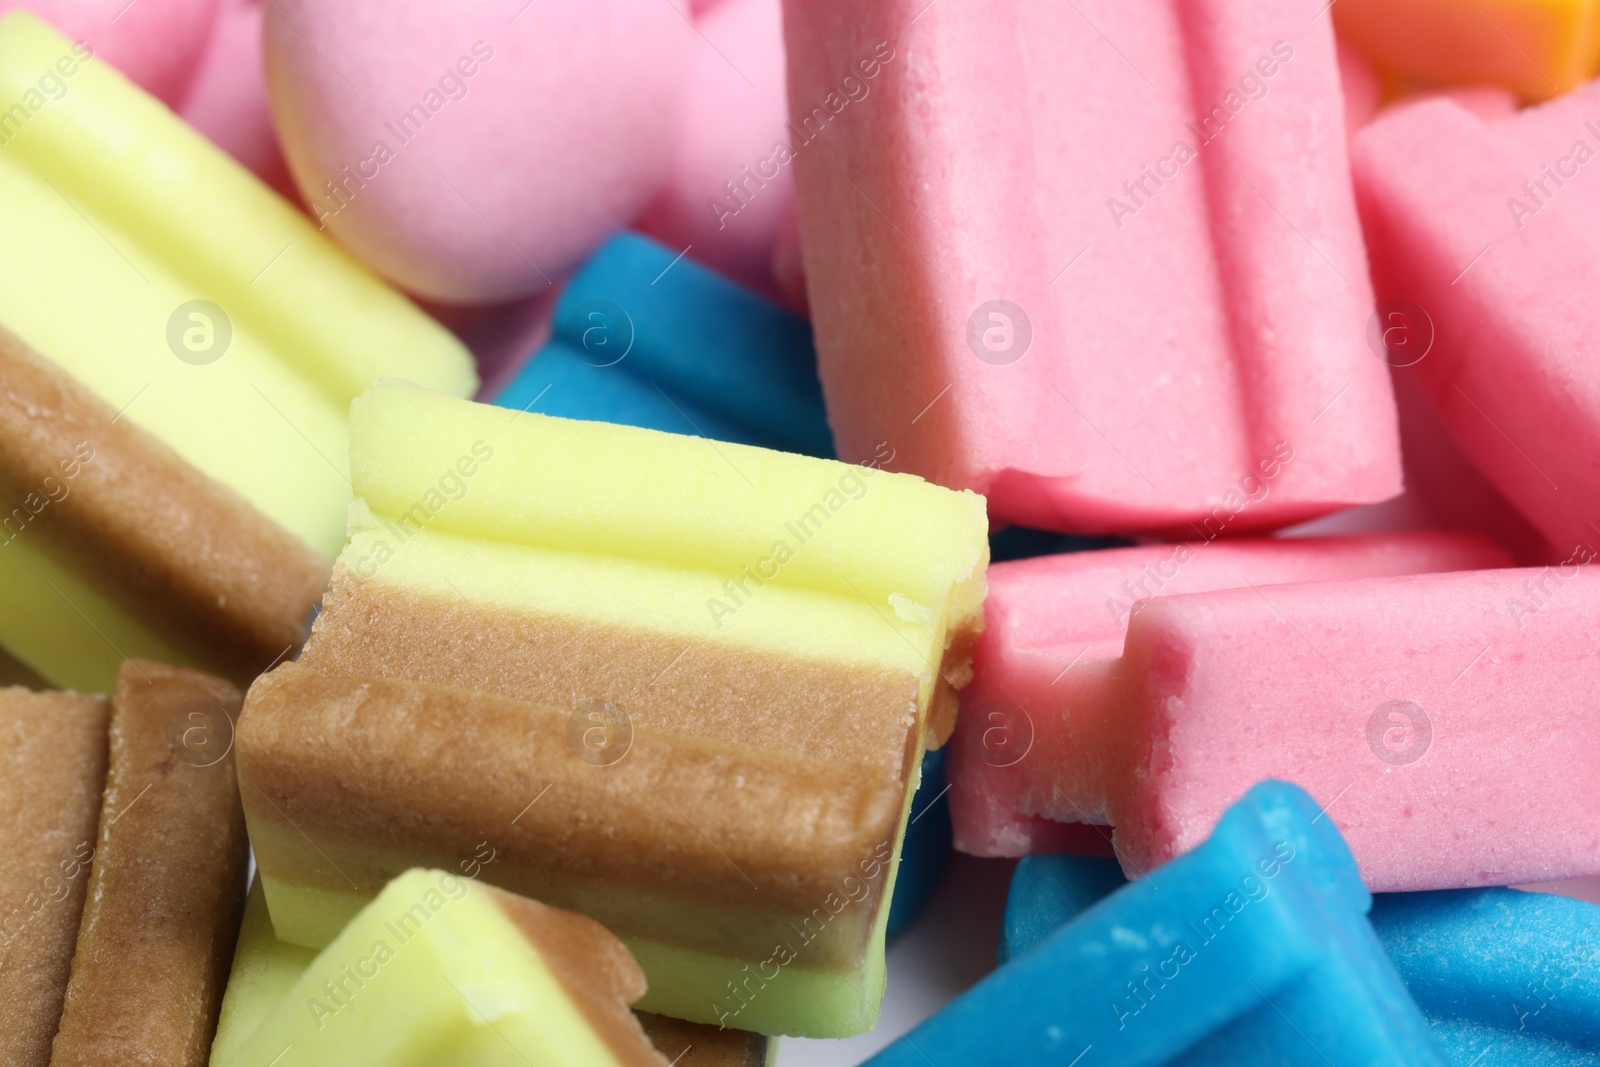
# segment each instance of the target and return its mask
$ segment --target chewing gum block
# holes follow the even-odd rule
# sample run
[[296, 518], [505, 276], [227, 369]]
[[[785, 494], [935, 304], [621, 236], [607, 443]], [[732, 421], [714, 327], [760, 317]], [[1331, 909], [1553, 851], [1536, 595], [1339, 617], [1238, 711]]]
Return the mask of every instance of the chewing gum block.
[[1014, 868], [1008, 892], [998, 956], [1001, 964], [1024, 954], [1100, 900], [1126, 884], [1120, 865], [1109, 857], [1066, 855], [1029, 855], [1021, 859]]
[[327, 558], [266, 517], [236, 493], [201, 472], [161, 440], [118, 414], [91, 390], [0, 328], [0, 373], [8, 387], [0, 411], [0, 500], [17, 505], [0, 519], [0, 583], [17, 609], [0, 621], [0, 639], [48, 677], [110, 692], [125, 652], [202, 665], [244, 683], [302, 642], [306, 617], [321, 595], [328, 574]]
[[[1107, 808], [1123, 868], [1132, 876], [1199, 844], [1234, 795], [1265, 776], [1294, 778], [1326, 808], [1326, 817], [1344, 830], [1369, 888], [1386, 891], [1522, 884], [1600, 874], [1600, 833], [1589, 813], [1600, 808], [1600, 784], [1588, 771], [1600, 757], [1600, 727], [1592, 714], [1592, 692], [1600, 683], [1592, 636], [1600, 622], [1600, 577], [1583, 567], [1473, 571], [1238, 589], [1153, 599], [1130, 622], [1121, 668], [1122, 685]], [[1551, 804], [1538, 782], [1561, 782], [1563, 803]]]
[[233, 726], [241, 696], [229, 683], [191, 670], [129, 660], [119, 677], [110, 720], [110, 756], [96, 850], [61, 1021], [50, 1061], [52, 1067], [101, 1067], [108, 1062], [150, 1067], [203, 1067], [207, 1061], [244, 900], [248, 847], [231, 752]]
[[592, 1067], [664, 1067], [668, 1062], [654, 1050], [627, 1005], [644, 993], [644, 975], [620, 942], [594, 921], [437, 870], [414, 869], [393, 880], [301, 973], [249, 1034], [211, 1060], [218, 1067], [318, 1067], [371, 1061], [413, 1067], [513, 1067], [548, 1063]]
[[[1072, 553], [991, 565], [986, 630], [975, 651], [975, 680], [962, 695], [963, 710], [951, 748], [951, 805], [958, 849], [980, 856], [1014, 856], [1073, 847], [1077, 842], [1060, 840], [1059, 823], [1109, 823], [1105, 802], [1113, 775], [1121, 772], [1114, 759], [1122, 729], [1120, 662], [1129, 621], [1158, 597], [1237, 587], [1505, 566], [1511, 562], [1503, 551], [1483, 538], [1451, 533], [1423, 532], [1321, 538], [1210, 540], [1222, 531], [1210, 525], [1200, 528], [1209, 540]], [[1104, 844], [1099, 834], [1082, 838], [1092, 846]]]
[[6, 1022], [0, 1029], [0, 1061], [12, 1067], [47, 1067], [52, 1041], [57, 1031], [95, 845], [95, 834], [106, 772], [108, 703], [101, 698], [60, 692], [34, 692], [12, 686], [0, 690], [0, 1004], [5, 1004]]
[[[103, 436], [126, 421], [152, 436], [208, 481], [222, 511], [246, 510], [325, 558], [337, 553], [349, 490], [346, 468], [348, 403], [381, 376], [394, 375], [465, 396], [477, 386], [469, 355], [452, 336], [316, 231], [306, 217], [104, 62], [21, 10], [0, 17], [0, 219], [12, 251], [0, 261], [0, 325], [99, 401], [87, 435], [69, 442], [100, 454]], [[68, 547], [22, 530], [66, 481], [56, 469], [51, 484], [35, 483], [0, 501], [14, 545], [0, 554], [0, 584], [25, 594], [26, 609], [0, 619], [0, 641], [54, 683], [104, 690], [114, 682], [118, 646], [130, 655], [201, 662], [228, 673], [229, 666], [191, 655], [153, 620], [139, 617], [127, 591], [107, 588], [76, 570]], [[179, 555], [150, 560], [146, 584], [169, 578], [179, 607], [193, 595], [177, 575], [194, 564]], [[147, 501], [115, 533], [146, 541], [140, 522], [167, 521], [171, 541], [186, 536], [180, 523], [151, 517]], [[212, 614], [228, 617], [228, 628], [248, 630], [249, 609], [236, 588]], [[11, 419], [51, 418], [30, 399], [18, 405]], [[85, 461], [72, 450], [46, 458], [52, 466]], [[267, 666], [278, 645], [250, 673]]]
[[1593, 0], [1339, 0], [1330, 11], [1339, 33], [1387, 74], [1424, 86], [1503, 86], [1529, 101], [1545, 100], [1575, 89], [1593, 76], [1600, 61], [1600, 6]]
[[925, 1064], [925, 1050], [937, 1050], [947, 1061], [973, 1065], [1056, 1065], [1095, 1058], [1132, 1067], [1170, 1063], [1279, 1065], [1291, 1063], [1447, 1065], [1423, 1016], [1385, 955], [1365, 915], [1372, 905], [1349, 849], [1309, 795], [1292, 784], [1268, 780], [1230, 807], [1207, 840], [1146, 878], [1119, 889], [1011, 961], [866, 1063], [878, 1067]]
[[[513, 858], [487, 868], [487, 880], [597, 918], [624, 937], [653, 982], [641, 1009], [758, 1032], [840, 1037], [870, 1028], [879, 1004], [891, 874], [923, 750], [945, 740], [981, 618], [986, 523], [980, 498], [931, 486], [911, 476], [689, 437], [470, 404], [401, 384], [380, 385], [353, 408], [356, 491], [350, 542], [301, 660], [255, 683], [240, 736], [245, 805], [276, 931], [286, 940], [320, 947], [400, 865], [450, 865], [464, 830], [482, 840], [557, 782], [516, 824]], [[338, 722], [337, 735], [340, 768], [324, 761], [310, 721]], [[475, 762], [515, 758], [501, 778], [479, 774], [449, 755], [471, 750]], [[787, 961], [749, 973], [775, 952]]]
[[1589, 346], [1600, 319], [1590, 295], [1600, 276], [1600, 186], [1589, 179], [1600, 144], [1600, 86], [1591, 84], [1537, 107], [1493, 115], [1476, 113], [1453, 98], [1435, 97], [1395, 106], [1360, 132], [1352, 145], [1352, 163], [1380, 299], [1387, 350], [1406, 355], [1397, 375], [1413, 375], [1461, 451], [1548, 540], [1557, 560], [1587, 561], [1600, 547], [1600, 514], [1593, 506], [1600, 480], [1593, 456], [1600, 445], [1600, 384], [1594, 379]]
[[1378, 936], [1416, 1000], [1434, 1023], [1434, 1032], [1456, 1064], [1500, 1065], [1592, 1062], [1600, 1047], [1600, 906], [1566, 897], [1501, 888], [1381, 895], [1376, 898], [1371, 919]]
[[[281, 941], [274, 934], [261, 884], [257, 879], [247, 902], [210, 1061], [216, 1067], [237, 1060], [253, 1033], [288, 996], [319, 955], [315, 951]], [[767, 1038], [734, 1030], [724, 1030], [639, 1012], [637, 1017], [652, 1045], [676, 1067], [766, 1067], [771, 1040]]]
[[502, 407], [570, 418], [612, 422], [829, 457], [832, 449], [809, 326], [803, 319], [647, 237], [624, 232], [605, 244], [568, 283], [555, 310], [551, 339], [494, 401]]
[[[927, 6], [924, 0], [789, 0], [785, 5], [790, 125], [804, 270], [825, 395], [840, 456], [860, 461], [889, 439], [908, 470], [941, 484], [985, 493], [995, 520], [1080, 533], [1168, 532], [1181, 537], [1242, 485], [1269, 480], [1272, 494], [1235, 515], [1232, 532], [1279, 527], [1351, 504], [1384, 501], [1402, 489], [1396, 418], [1386, 370], [1363, 342], [1373, 303], [1349, 172], [1343, 100], [1331, 24], [1276, 0]], [[1081, 107], [1084, 99], [1119, 101], [1115, 108]]]

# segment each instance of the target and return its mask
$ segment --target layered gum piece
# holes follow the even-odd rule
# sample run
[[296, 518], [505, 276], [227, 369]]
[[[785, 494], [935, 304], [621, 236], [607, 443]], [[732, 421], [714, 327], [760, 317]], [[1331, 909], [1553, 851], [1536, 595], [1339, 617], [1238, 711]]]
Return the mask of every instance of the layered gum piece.
[[[256, 1030], [281, 1005], [319, 956], [315, 951], [279, 940], [273, 929], [259, 879], [247, 899], [212, 1053], [212, 1063], [220, 1066], [238, 1062], [259, 1043], [252, 1040]], [[766, 1067], [772, 1041], [758, 1035], [706, 1026], [639, 1012], [638, 1021], [652, 1045], [676, 1067]]]
[[1600, 151], [1600, 87], [1591, 85], [1539, 107], [1488, 118], [1443, 97], [1397, 107], [1366, 127], [1353, 143], [1352, 159], [1360, 203], [1376, 265], [1374, 280], [1391, 326], [1427, 355], [1396, 374], [1412, 375], [1463, 453], [1539, 529], [1559, 558], [1587, 562], [1600, 548], [1599, 517], [1591, 505], [1600, 489], [1600, 388], [1593, 373], [1593, 339], [1600, 327], [1592, 293], [1600, 277], [1600, 189], [1593, 160]]
[[155, 1067], [203, 1067], [207, 1064], [243, 903], [248, 849], [231, 749], [241, 695], [230, 683], [195, 671], [144, 661], [128, 661], [120, 672], [111, 713], [109, 766], [92, 869], [61, 1019], [50, 1062], [53, 1067], [97, 1067], [110, 1063]]
[[[1199, 843], [1231, 801], [1264, 776], [1293, 778], [1307, 789], [1344, 833], [1373, 891], [1526, 884], [1600, 873], [1600, 834], [1589, 815], [1600, 803], [1600, 786], [1590, 771], [1600, 757], [1600, 732], [1586, 694], [1600, 679], [1592, 638], [1600, 615], [1600, 579], [1584, 568], [1487, 570], [1227, 590], [1154, 599], [1131, 621], [1124, 651], [1124, 689], [1107, 808], [1125, 870], [1143, 872]], [[1561, 801], [1553, 804], [1540, 782], [1559, 782]]]
[[301, 660], [253, 685], [239, 737], [243, 795], [275, 928], [286, 941], [321, 946], [386, 879], [415, 863], [452, 864], [476, 842], [489, 839], [502, 857], [484, 876], [498, 885], [594, 916], [622, 936], [652, 979], [642, 1009], [767, 1033], [839, 1036], [870, 1028], [882, 993], [884, 924], [905, 811], [925, 746], [944, 742], [980, 624], [987, 549], [982, 501], [905, 475], [693, 438], [470, 405], [405, 385], [382, 384], [353, 406], [351, 536]]
[[1251, 586], [1507, 566], [1510, 562], [1503, 550], [1478, 537], [1443, 532], [1362, 536], [1152, 545], [1059, 555], [991, 565], [986, 630], [974, 652], [975, 680], [962, 695], [963, 712], [950, 747], [951, 809], [958, 849], [980, 856], [1019, 856], [1038, 851], [1078, 850], [1085, 838], [1060, 824], [1109, 824], [1106, 800], [1121, 768], [1113, 759], [1125, 728], [1118, 697], [1129, 681], [1121, 658], [1129, 621], [1156, 597]]
[[[7, 600], [30, 607], [0, 619], [0, 644], [58, 685], [109, 691], [123, 654], [199, 664], [246, 681], [285, 649], [284, 633], [297, 638], [327, 559], [337, 552], [348, 491], [347, 404], [378, 377], [390, 373], [465, 396], [477, 385], [468, 354], [450, 335], [316, 231], [306, 218], [105, 63], [24, 11], [0, 16], [0, 98], [19, 101], [0, 124], [0, 217], [12, 252], [0, 260], [0, 314], [7, 385], [16, 380], [0, 443], [7, 473], [0, 586]], [[65, 524], [61, 501], [90, 490], [67, 470], [95, 464], [143, 472], [164, 490], [139, 501], [103, 497]], [[240, 576], [248, 547], [271, 578]], [[119, 556], [91, 565], [97, 551], [121, 538]], [[55, 533], [33, 529], [54, 508]], [[82, 428], [71, 440], [55, 437], [69, 421]], [[149, 436], [130, 446], [124, 424]], [[183, 505], [176, 515], [164, 510], [168, 495]], [[179, 462], [193, 468], [186, 479], [169, 469]]]
[[0, 1028], [0, 1061], [15, 1067], [45, 1067], [50, 1063], [51, 1043], [58, 1026], [92, 860], [106, 770], [108, 705], [102, 698], [60, 692], [34, 693], [18, 687], [0, 688], [0, 1004], [5, 1005], [5, 1025]]
[[437, 870], [414, 869], [393, 880], [321, 953], [295, 955], [270, 943], [271, 929], [255, 916], [234, 971], [281, 967], [256, 993], [282, 993], [275, 1003], [234, 1001], [232, 1026], [253, 1022], [248, 1033], [237, 1030], [221, 1042], [211, 1061], [219, 1067], [317, 1067], [362, 1062], [438, 1067], [515, 1067], [520, 1064], [556, 1063], [598, 1067], [663, 1067], [668, 1062], [655, 1051], [627, 1005], [645, 991], [644, 975], [619, 941], [594, 921]]
[[[906, 468], [942, 484], [985, 492], [996, 520], [1085, 533], [1157, 530], [1204, 536], [1279, 525], [1348, 504], [1381, 501], [1401, 491], [1395, 412], [1385, 369], [1362, 341], [1373, 302], [1350, 182], [1339, 77], [1329, 22], [1268, 0], [1059, 5], [1038, 0], [992, 7], [903, 0], [791, 0], [785, 5], [791, 126], [805, 267], [825, 395], [841, 456], [861, 459], [888, 439]], [[871, 95], [857, 100], [862, 77], [871, 77]]]

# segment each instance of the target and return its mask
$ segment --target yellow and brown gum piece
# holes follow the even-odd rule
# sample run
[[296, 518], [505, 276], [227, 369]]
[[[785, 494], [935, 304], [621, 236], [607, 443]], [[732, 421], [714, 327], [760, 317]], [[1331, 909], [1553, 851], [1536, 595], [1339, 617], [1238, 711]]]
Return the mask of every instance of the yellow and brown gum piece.
[[36, 513], [24, 508], [28, 521], [20, 536], [36, 537], [49, 554], [149, 628], [204, 665], [243, 685], [301, 642], [306, 617], [320, 596], [329, 571], [328, 561], [227, 487], [203, 474], [169, 447], [125, 418], [67, 373], [0, 326], [0, 502], [6, 518], [30, 496], [46, 497], [50, 485], [67, 490]]
[[229, 742], [242, 697], [230, 683], [193, 670], [130, 660], [120, 670], [112, 705], [109, 764], [88, 901], [84, 907], [61, 1022], [50, 1062], [54, 1067], [101, 1067], [112, 1064], [146, 1067], [205, 1067], [243, 909], [248, 847]]
[[[239, 728], [239, 764], [245, 806], [268, 878], [339, 891], [373, 892], [410, 865], [453, 866], [463, 841], [494, 840], [499, 856], [487, 876], [503, 888], [590, 915], [621, 936], [660, 938], [662, 915], [671, 914], [674, 939], [713, 954], [769, 953], [776, 940], [792, 940], [817, 903], [857, 883], [861, 900], [880, 897], [886, 871], [861, 872], [860, 863], [892, 846], [905, 796], [900, 778], [874, 761], [843, 762], [797, 759], [791, 754], [635, 726], [627, 756], [607, 767], [584, 762], [570, 748], [567, 710], [467, 689], [402, 681], [323, 677], [297, 663], [282, 666], [253, 685]], [[874, 903], [829, 926], [836, 949], [813, 946], [813, 966], [847, 968], [857, 962], [873, 917]]]
[[503, 913], [515, 924], [548, 967], [590, 1027], [624, 1067], [661, 1067], [662, 1060], [629, 1007], [646, 992], [646, 980], [641, 968], [618, 939], [594, 920], [490, 887], [490, 892]]

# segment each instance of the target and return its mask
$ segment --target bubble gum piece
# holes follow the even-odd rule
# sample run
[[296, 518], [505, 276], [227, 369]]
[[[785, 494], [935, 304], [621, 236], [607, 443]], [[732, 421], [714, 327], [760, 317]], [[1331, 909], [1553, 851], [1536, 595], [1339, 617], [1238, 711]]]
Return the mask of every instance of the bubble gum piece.
[[[248, 897], [210, 1061], [216, 1067], [238, 1061], [255, 1031], [286, 998], [319, 955], [315, 951], [278, 940], [273, 929], [259, 878]], [[766, 1067], [771, 1041], [762, 1036], [684, 1022], [645, 1013], [635, 1013], [652, 1045], [678, 1067]]]
[[1109, 857], [1065, 855], [1031, 855], [1020, 859], [1013, 872], [1003, 919], [999, 958], [1001, 965], [1027, 952], [1103, 898], [1127, 883], [1120, 865]]
[[465, 832], [483, 840], [492, 823], [501, 858], [482, 875], [506, 888], [585, 912], [621, 934], [652, 980], [642, 1010], [766, 1033], [843, 1036], [871, 1028], [883, 986], [883, 941], [893, 869], [922, 750], [944, 742], [981, 616], [987, 525], [980, 500], [904, 475], [727, 443], [470, 404], [391, 382], [353, 406], [356, 492], [350, 538], [304, 654], [253, 685], [239, 736], [245, 803], [276, 932], [286, 940], [318, 947], [401, 865], [445, 862]]
[[1594, 1062], [1600, 1049], [1600, 906], [1564, 897], [1499, 888], [1384, 895], [1376, 896], [1371, 917], [1374, 929], [1413, 996], [1433, 1023], [1433, 1031], [1456, 1065], [1558, 1065]]
[[[595, 922], [442, 871], [414, 869], [393, 880], [322, 952], [316, 955], [251, 1032], [211, 1061], [218, 1067], [289, 1067], [374, 1062], [407, 1065], [509, 1067], [546, 1062], [588, 1067], [662, 1067], [667, 1061], [655, 1052], [626, 1005], [644, 992], [644, 976], [620, 942]], [[251, 966], [292, 963], [268, 946]], [[251, 928], [258, 937], [268, 932], [261, 923]]]
[[[124, 654], [191, 663], [246, 681], [299, 639], [307, 608], [340, 542], [349, 489], [346, 472], [349, 402], [381, 375], [401, 376], [451, 392], [470, 395], [476, 383], [468, 354], [449, 334], [316, 232], [308, 221], [158, 103], [25, 11], [0, 16], [0, 99], [22, 100], [0, 123], [0, 219], [12, 250], [0, 260], [0, 324], [25, 345], [4, 344], [5, 377], [14, 397], [5, 412], [4, 466], [29, 480], [7, 483], [0, 581], [9, 601], [29, 608], [0, 616], [0, 643], [56, 684], [107, 691]], [[82, 507], [105, 521], [56, 536], [42, 530]], [[41, 71], [58, 71], [66, 92], [49, 100], [36, 93]], [[127, 567], [114, 565], [152, 544], [163, 546]], [[148, 436], [141, 445], [124, 440], [128, 426]]]
[[207, 1061], [243, 905], [248, 848], [232, 757], [233, 723], [242, 697], [228, 682], [193, 671], [144, 661], [128, 661], [119, 677], [111, 711], [109, 766], [94, 859], [59, 1030], [54, 1041], [50, 1067], [101, 1067], [110, 1063], [174, 1067], [204, 1067]]
[[5, 1004], [6, 1020], [0, 1031], [0, 1061], [14, 1067], [46, 1067], [57, 1028], [88, 880], [106, 768], [108, 704], [101, 698], [61, 692], [37, 693], [11, 687], [0, 689], [0, 939], [0, 1003]]
[[1600, 5], [1590, 0], [1342, 0], [1332, 8], [1332, 19], [1340, 33], [1384, 71], [1425, 84], [1442, 85], [1495, 84], [1510, 88], [1527, 100], [1543, 100], [1568, 92], [1592, 77], [1600, 60]]
[[1065, 1064], [1088, 1053], [1119, 1065], [1192, 1064], [1376, 1063], [1446, 1065], [1424, 1019], [1384, 954], [1366, 917], [1372, 901], [1338, 832], [1303, 791], [1283, 782], [1263, 782], [1230, 807], [1207, 841], [1138, 882], [1112, 894], [980, 983], [869, 1062], [876, 1067], [925, 1063], [923, 1048], [972, 1066]]
[[292, 196], [292, 184], [273, 124], [268, 101], [262, 53], [263, 6], [261, 0], [222, 0], [210, 41], [178, 111], [185, 120], [281, 194]]
[[687, 16], [669, 3], [636, 4], [627, 0], [545, 0], [518, 8], [486, 0], [440, 5], [424, 0], [369, 0], [332, 4], [303, 0], [278, 0], [266, 11], [265, 54], [273, 113], [296, 184], [317, 218], [361, 258], [408, 290], [443, 303], [492, 304], [532, 294], [566, 275], [609, 235], [636, 217], [656, 194], [681, 136], [693, 30]]
[[[1343, 829], [1370, 888], [1385, 891], [1519, 884], [1600, 874], [1600, 834], [1587, 814], [1600, 800], [1600, 785], [1582, 770], [1600, 758], [1600, 730], [1590, 712], [1589, 686], [1600, 683], [1591, 637], [1600, 615], [1600, 577], [1581, 567], [1565, 574], [1554, 568], [1456, 572], [1227, 590], [1151, 599], [1130, 623], [1120, 670], [1124, 688], [1107, 775], [1107, 810], [1124, 868], [1137, 874], [1199, 842], [1238, 791], [1264, 776], [1294, 777]], [[1571, 769], [1570, 803], [1552, 806], [1522, 783], [1559, 776]]]
[[638, 227], [676, 250], [689, 246], [689, 255], [767, 296], [776, 293], [771, 264], [781, 225], [793, 207], [793, 176], [787, 155], [775, 149], [791, 136], [786, 129], [785, 69], [780, 0], [728, 0], [696, 17], [696, 26], [706, 40], [695, 43], [685, 125], [672, 169], [664, 189], [639, 221]]
[[[1391, 337], [1405, 342], [1407, 374], [1413, 374], [1461, 450], [1541, 532], [1561, 558], [1593, 555], [1600, 543], [1592, 501], [1600, 490], [1600, 469], [1592, 459], [1600, 445], [1600, 389], [1594, 379], [1590, 346], [1600, 321], [1588, 292], [1600, 277], [1600, 190], [1593, 161], [1600, 144], [1600, 88], [1592, 85], [1538, 107], [1487, 121], [1445, 98], [1394, 107], [1362, 131], [1353, 144], [1352, 162]], [[1392, 166], [1403, 145], [1410, 163]]]
[[610, 240], [571, 280], [556, 308], [551, 339], [495, 402], [503, 407], [565, 417], [618, 423], [823, 456], [833, 455], [808, 325], [800, 318], [645, 237], [625, 233]]
[[202, 59], [219, 7], [219, 0], [141, 0], [135, 5], [123, 0], [0, 0], [0, 16], [13, 9], [29, 9], [70, 38], [86, 42], [97, 56], [107, 62], [146, 91], [174, 107], [182, 99]]
[[[1330, 26], [1271, 0], [1071, 7], [1022, 0], [993, 9], [907, 0], [790, 0], [786, 5], [790, 117], [805, 272], [825, 394], [840, 455], [857, 460], [888, 438], [907, 469], [941, 484], [984, 492], [995, 521], [1076, 532], [1181, 531], [1269, 483], [1271, 495], [1234, 511], [1234, 531], [1282, 526], [1349, 504], [1378, 502], [1401, 491], [1394, 405], [1384, 368], [1362, 341], [1373, 306], [1349, 176], [1343, 101]], [[1118, 100], [1118, 107], [1082, 107], [1083, 99]], [[871, 91], [861, 100], [849, 96], [858, 80]]]
[[1128, 680], [1122, 658], [1129, 621], [1159, 597], [1237, 587], [1504, 566], [1510, 563], [1504, 552], [1481, 538], [1449, 533], [1402, 533], [1347, 537], [1189, 542], [1073, 553], [991, 565], [986, 609], [987, 627], [975, 651], [975, 682], [965, 692], [950, 755], [951, 803], [957, 849], [981, 856], [1014, 856], [1103, 843], [1102, 836], [1061, 840], [1059, 823], [1113, 822], [1105, 806], [1120, 766], [1120, 737], [1129, 727], [1120, 699]]

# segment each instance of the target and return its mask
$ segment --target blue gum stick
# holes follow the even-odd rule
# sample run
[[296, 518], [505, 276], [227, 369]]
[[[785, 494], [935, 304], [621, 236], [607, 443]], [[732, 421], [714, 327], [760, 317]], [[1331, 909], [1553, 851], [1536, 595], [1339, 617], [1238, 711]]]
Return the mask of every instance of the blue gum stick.
[[799, 317], [648, 238], [624, 232], [609, 240], [572, 278], [555, 308], [551, 339], [494, 402], [503, 407], [571, 418], [620, 423], [827, 457], [833, 455], [809, 324]]
[[1335, 1067], [1444, 1065], [1448, 1063], [1365, 918], [1371, 902], [1346, 844], [1308, 795], [1293, 784], [1261, 782], [1228, 810], [1206, 843], [1095, 903], [869, 1061], [875, 1067], [942, 1067], [993, 1065], [1092, 1067], [1097, 1065], [1330, 1063]]

